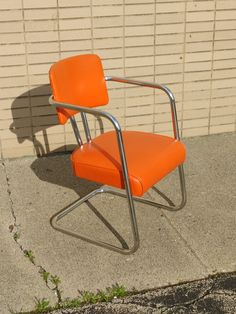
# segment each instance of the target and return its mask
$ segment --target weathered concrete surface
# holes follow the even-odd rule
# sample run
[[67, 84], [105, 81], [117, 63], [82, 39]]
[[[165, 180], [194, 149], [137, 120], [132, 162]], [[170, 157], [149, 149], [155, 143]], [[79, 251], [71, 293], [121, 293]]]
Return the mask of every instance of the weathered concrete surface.
[[227, 314], [234, 314], [236, 307], [236, 273], [232, 274], [232, 273], [213, 277], [206, 279], [154, 290], [143, 293], [141, 293], [122, 299], [113, 300], [111, 303], [103, 304], [102, 303], [83, 307], [81, 309], [61, 310], [53, 311], [52, 314], [126, 314], [130, 313], [149, 314], [175, 314], [179, 313], [184, 314]]
[[[141, 242], [141, 247], [134, 255], [124, 256], [86, 243], [55, 231], [51, 226], [49, 222], [50, 217], [58, 210], [69, 204], [92, 188], [87, 182], [72, 178], [68, 158], [61, 157], [43, 158], [36, 162], [32, 159], [27, 159], [12, 161], [7, 164], [8, 173], [13, 193], [12, 197], [18, 222], [21, 226], [21, 237], [20, 241], [23, 246], [33, 251], [36, 257], [36, 262], [41, 265], [50, 273], [58, 275], [62, 281], [61, 288], [68, 294], [65, 296], [76, 297], [79, 290], [91, 290], [102, 289], [116, 282], [123, 284], [130, 289], [134, 287], [140, 289], [154, 287], [191, 279], [201, 278], [207, 274], [204, 267], [182, 240], [180, 236], [170, 225], [159, 209], [148, 206], [138, 204], [137, 217], [139, 222]], [[104, 215], [116, 229], [124, 233], [129, 240], [130, 230], [126, 201], [110, 195], [100, 195], [92, 202], [100, 213]], [[70, 217], [64, 220], [76, 230], [78, 224], [82, 232], [93, 237], [116, 243], [111, 235], [89, 208], [85, 206], [70, 215]]]
[[[188, 151], [188, 160], [186, 164], [186, 175], [188, 195], [188, 203], [184, 209], [174, 213], [160, 210], [147, 205], [137, 204], [137, 213], [141, 242], [140, 248], [134, 255], [124, 256], [92, 245], [55, 231], [50, 224], [50, 217], [56, 212], [95, 188], [96, 185], [73, 177], [70, 168], [69, 156], [60, 156], [37, 159], [29, 158], [7, 161], [5, 163], [11, 194], [12, 207], [20, 233], [19, 244], [23, 249], [32, 250], [35, 257], [35, 263], [53, 275], [58, 275], [62, 282], [60, 287], [63, 291], [63, 297], [76, 297], [79, 290], [92, 290], [103, 289], [117, 282], [129, 288], [146, 289], [202, 278], [217, 271], [231, 271], [235, 269], [236, 252], [235, 233], [235, 143], [235, 134], [227, 134], [186, 140]], [[96, 211], [105, 216], [112, 226], [130, 240], [130, 232], [125, 200], [111, 195], [99, 195], [92, 202], [94, 210], [85, 206], [69, 215], [64, 222], [74, 230], [79, 230], [92, 237], [119, 244], [98, 219]], [[19, 295], [24, 292], [25, 286], [29, 287], [29, 300], [32, 295], [48, 297], [53, 292], [39, 287], [46, 287], [38, 273], [38, 269], [20, 254], [37, 279], [37, 284], [32, 288], [26, 284], [29, 273], [25, 274], [26, 280], [19, 281]], [[157, 185], [164, 192], [176, 198], [178, 186], [168, 179]], [[5, 303], [10, 304], [14, 303], [14, 296], [8, 292]], [[11, 272], [7, 266], [4, 270], [7, 278], [11, 278]], [[20, 300], [18, 306], [24, 305], [25, 301]], [[4, 225], [5, 231], [8, 227], [7, 221]], [[157, 197], [151, 191], [151, 197]]]
[[[188, 153], [188, 159], [185, 167], [188, 198], [187, 206], [182, 210], [176, 213], [163, 212], [168, 218], [173, 227], [179, 232], [190, 248], [197, 254], [200, 259], [206, 266], [209, 273], [225, 271], [234, 271], [236, 268], [236, 171], [236, 133], [187, 139], [186, 142]], [[170, 183], [170, 180], [166, 180], [163, 185], [167, 191]]]
[[8, 188], [4, 166], [0, 163], [0, 211], [1, 215], [0, 224], [0, 237], [1, 241], [0, 248], [0, 313], [4, 314], [9, 312], [10, 309], [19, 311], [20, 309], [29, 310], [33, 308], [35, 304], [35, 297], [41, 298], [46, 297], [55, 302], [55, 298], [52, 291], [47, 288], [42, 280], [41, 280], [36, 268], [27, 259], [13, 238], [13, 227], [15, 222], [11, 210], [11, 203], [8, 192]]

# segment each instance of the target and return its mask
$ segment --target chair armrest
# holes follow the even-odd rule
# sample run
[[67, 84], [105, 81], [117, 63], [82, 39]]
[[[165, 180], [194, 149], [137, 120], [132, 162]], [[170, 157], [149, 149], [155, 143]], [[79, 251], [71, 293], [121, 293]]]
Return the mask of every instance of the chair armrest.
[[64, 103], [56, 101], [53, 99], [53, 95], [52, 94], [49, 98], [49, 102], [52, 106], [57, 107], [59, 107], [76, 111], [81, 112], [82, 112], [96, 116], [100, 116], [105, 118], [109, 120], [113, 125], [116, 131], [121, 132], [121, 127], [118, 121], [114, 116], [109, 113], [108, 112], [90, 108], [81, 106]]
[[95, 109], [80, 106], [54, 101], [53, 96], [50, 96], [49, 101], [50, 104], [56, 107], [59, 107], [73, 110], [86, 113], [91, 115], [103, 117], [109, 120], [113, 125], [115, 129], [117, 137], [117, 141], [118, 145], [122, 168], [122, 170], [124, 177], [124, 183], [128, 194], [131, 195], [131, 191], [129, 181], [128, 170], [125, 152], [123, 140], [121, 127], [118, 121], [114, 116], [107, 112]]
[[107, 81], [111, 81], [129, 84], [152, 88], [159, 89], [163, 91], [168, 95], [170, 102], [172, 118], [172, 124], [174, 133], [174, 137], [178, 140], [180, 139], [179, 132], [177, 116], [176, 105], [174, 96], [170, 89], [163, 85], [156, 83], [152, 83], [134, 80], [125, 78], [109, 76], [106, 76], [105, 79]]

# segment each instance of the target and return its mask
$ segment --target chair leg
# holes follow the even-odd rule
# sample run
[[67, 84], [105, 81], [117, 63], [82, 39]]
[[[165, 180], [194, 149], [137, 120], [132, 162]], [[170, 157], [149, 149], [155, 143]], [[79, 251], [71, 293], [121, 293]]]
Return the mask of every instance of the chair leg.
[[[161, 204], [139, 197], [132, 196], [130, 192], [126, 191], [116, 191], [109, 187], [103, 187], [95, 190], [90, 193], [89, 194], [73, 203], [64, 209], [53, 215], [50, 221], [53, 228], [61, 232], [85, 241], [98, 246], [126, 255], [134, 253], [138, 249], [139, 245], [139, 236], [134, 205], [134, 200], [139, 202], [172, 211], [176, 211], [182, 209], [186, 203], [186, 192], [185, 179], [183, 165], [178, 166], [181, 193], [182, 197], [181, 202], [178, 206], [172, 205], [168, 206], [168, 205]], [[127, 198], [129, 210], [131, 225], [132, 232], [133, 236], [133, 245], [130, 249], [126, 244], [126, 243], [120, 235], [116, 231], [112, 231], [120, 240], [121, 243], [124, 243], [122, 248], [118, 247], [102, 241], [98, 241], [87, 237], [81, 234], [75, 233], [70, 230], [62, 228], [58, 226], [57, 222], [72, 211], [91, 198], [97, 194], [105, 192]], [[107, 221], [105, 224], [108, 225]], [[110, 230], [112, 229], [108, 227]]]
[[97, 194], [107, 192], [107, 190], [103, 187], [93, 191], [84, 197], [78, 200], [62, 210], [58, 212], [51, 217], [50, 222], [53, 228], [61, 232], [77, 238], [98, 246], [126, 255], [134, 253], [138, 249], [139, 245], [139, 237], [137, 224], [134, 205], [132, 196], [127, 193], [127, 198], [131, 223], [131, 227], [133, 236], [133, 247], [129, 248], [123, 238], [119, 234], [115, 229], [111, 230], [112, 228], [111, 226], [104, 218], [102, 219], [105, 224], [116, 236], [121, 243], [123, 247], [121, 248], [108, 243], [102, 241], [98, 241], [87, 237], [81, 234], [76, 233], [68, 229], [62, 228], [56, 223], [72, 211], [77, 208], [82, 204]]

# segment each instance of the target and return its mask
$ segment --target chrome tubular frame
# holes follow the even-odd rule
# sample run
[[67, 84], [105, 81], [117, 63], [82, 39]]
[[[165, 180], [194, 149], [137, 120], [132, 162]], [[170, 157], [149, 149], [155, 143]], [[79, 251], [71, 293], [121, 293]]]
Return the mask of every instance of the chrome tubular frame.
[[82, 146], [83, 144], [82, 138], [81, 138], [79, 130], [74, 116], [72, 116], [71, 115], [70, 120], [74, 133], [76, 139], [78, 144], [80, 145], [78, 146]]
[[[51, 225], [57, 230], [101, 247], [127, 255], [135, 252], [139, 246], [139, 236], [135, 211], [134, 205], [134, 201], [136, 201], [167, 210], [176, 211], [184, 207], [186, 200], [186, 191], [183, 165], [178, 166], [182, 199], [179, 206], [174, 206], [176, 205], [170, 206], [158, 203], [139, 197], [132, 196], [129, 180], [128, 170], [125, 153], [121, 128], [119, 123], [116, 118], [107, 112], [95, 109], [58, 102], [53, 100], [52, 95], [49, 99], [50, 104], [56, 107], [60, 107], [77, 111], [81, 113], [87, 141], [90, 142], [91, 140], [88, 124], [85, 114], [90, 114], [96, 117], [102, 117], [109, 120], [112, 124], [115, 130], [117, 138], [117, 145], [118, 145], [125, 187], [125, 191], [118, 191], [106, 186], [99, 188], [57, 213], [51, 218]], [[123, 240], [119, 242], [124, 242], [121, 248], [102, 241], [98, 241], [64, 228], [58, 226], [57, 222], [70, 212], [94, 196], [99, 193], [103, 193], [105, 192], [121, 196], [127, 198], [133, 237], [133, 245], [130, 249]], [[132, 80], [124, 78], [106, 76], [105, 81], [113, 81], [142, 86], [156, 88], [164, 91], [168, 96], [170, 101], [171, 109], [173, 130], [175, 139], [180, 140], [179, 133], [175, 100], [173, 94], [168, 88], [162, 85]], [[75, 120], [72, 119], [72, 126], [79, 145], [83, 145], [82, 141], [77, 130], [77, 124], [74, 130]], [[115, 233], [119, 235], [116, 231]]]

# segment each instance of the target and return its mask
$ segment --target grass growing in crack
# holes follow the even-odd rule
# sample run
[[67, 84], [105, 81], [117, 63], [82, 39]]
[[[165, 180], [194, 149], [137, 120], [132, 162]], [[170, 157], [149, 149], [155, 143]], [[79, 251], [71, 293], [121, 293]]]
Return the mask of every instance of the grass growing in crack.
[[31, 262], [31, 263], [35, 264], [35, 257], [32, 251], [33, 250], [24, 250], [24, 254], [26, 258], [27, 257]]
[[61, 282], [60, 278], [59, 277], [55, 275], [56, 276], [50, 275], [50, 279], [51, 283], [55, 285], [57, 288]]
[[[79, 295], [78, 298], [70, 299], [68, 298], [58, 303], [54, 306], [50, 306], [49, 300], [45, 299], [36, 299], [36, 304], [34, 310], [29, 312], [19, 312], [14, 314], [38, 314], [49, 313], [54, 310], [62, 309], [66, 309], [79, 308], [84, 305], [95, 304], [101, 302], [109, 302], [116, 298], [121, 298], [127, 296], [129, 293], [124, 286], [116, 284], [111, 287], [109, 287], [104, 290], [98, 290], [97, 292], [83, 291], [79, 291]], [[51, 275], [48, 273], [43, 275], [48, 279]], [[57, 276], [51, 276], [56, 278], [56, 283], [59, 284]]]
[[36, 303], [34, 311], [36, 313], [44, 313], [50, 310], [51, 309], [50, 305], [50, 301], [44, 298], [42, 299], [37, 299], [36, 297]]
[[60, 285], [61, 281], [59, 277], [55, 275], [56, 276], [51, 275], [50, 278], [51, 283], [55, 285], [56, 286], [52, 289], [54, 290], [56, 294], [58, 299], [58, 300], [59, 305], [62, 301], [62, 292], [59, 288], [59, 283]]
[[121, 286], [117, 284], [116, 284], [111, 287], [106, 288], [106, 290], [98, 290], [96, 293], [88, 291], [79, 291], [79, 297], [74, 299], [68, 299], [62, 302], [61, 304], [61, 308], [74, 308], [90, 304], [95, 304], [101, 302], [109, 302], [116, 298], [121, 298], [127, 296], [129, 293], [124, 286]]
[[[42, 270], [38, 272], [40, 273], [48, 288], [49, 287], [51, 290], [55, 291], [56, 295], [57, 295], [58, 303], [61, 303], [62, 301], [62, 291], [59, 289], [59, 285], [61, 282], [60, 278], [56, 275], [52, 275], [48, 272], [43, 269]], [[52, 288], [50, 287], [51, 283], [54, 287]]]
[[20, 236], [20, 232], [16, 231], [13, 236], [13, 239], [17, 242], [19, 240]]
[[49, 280], [50, 273], [45, 271], [45, 270], [41, 271], [40, 272], [40, 273], [42, 277], [46, 284], [48, 284], [48, 280]]

